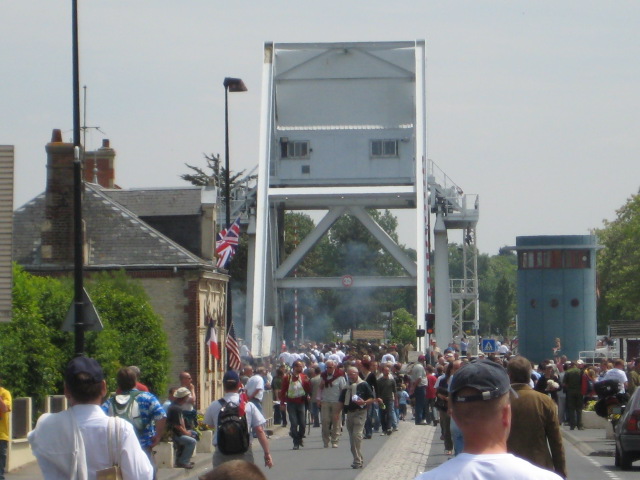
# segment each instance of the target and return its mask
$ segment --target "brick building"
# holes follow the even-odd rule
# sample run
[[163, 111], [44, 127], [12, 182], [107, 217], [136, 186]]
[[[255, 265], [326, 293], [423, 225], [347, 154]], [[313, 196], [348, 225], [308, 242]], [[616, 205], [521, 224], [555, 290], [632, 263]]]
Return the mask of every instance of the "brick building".
[[[219, 395], [224, 361], [216, 362], [205, 349], [205, 307], [216, 321], [218, 339], [225, 339], [225, 294], [229, 276], [217, 269], [213, 260], [216, 201], [216, 189], [193, 187], [128, 190], [115, 187], [114, 151], [106, 140], [97, 152], [87, 152], [84, 172], [83, 203], [84, 245], [83, 252], [85, 277], [97, 272], [121, 270], [141, 282], [147, 293], [154, 311], [162, 317], [171, 352], [170, 385], [177, 384], [178, 374], [184, 370], [189, 371], [194, 379], [198, 393], [198, 406], [204, 406]], [[30, 273], [40, 275], [73, 275], [73, 144], [62, 142], [60, 130], [54, 130], [51, 142], [46, 145], [47, 159], [47, 190], [14, 212], [13, 259]]]

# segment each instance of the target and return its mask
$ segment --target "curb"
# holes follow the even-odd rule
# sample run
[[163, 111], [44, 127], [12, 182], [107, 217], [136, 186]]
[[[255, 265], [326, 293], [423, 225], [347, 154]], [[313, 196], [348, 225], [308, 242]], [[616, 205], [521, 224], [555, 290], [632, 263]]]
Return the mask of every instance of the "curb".
[[588, 445], [573, 434], [565, 430], [561, 430], [561, 433], [564, 439], [565, 439], [579, 450], [582, 454], [586, 456], [590, 456], [595, 453], [595, 450]]

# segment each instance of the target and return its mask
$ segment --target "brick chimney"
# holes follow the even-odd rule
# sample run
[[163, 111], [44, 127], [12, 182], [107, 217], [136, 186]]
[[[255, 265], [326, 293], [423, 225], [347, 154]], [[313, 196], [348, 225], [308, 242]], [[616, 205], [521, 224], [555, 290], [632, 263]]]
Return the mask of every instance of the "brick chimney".
[[84, 164], [83, 177], [86, 182], [92, 183], [96, 183], [105, 188], [114, 188], [114, 180], [115, 176], [114, 163], [116, 152], [110, 146], [109, 139], [103, 139], [101, 147], [94, 151], [86, 151], [84, 157]]
[[70, 143], [63, 143], [60, 129], [53, 129], [51, 142], [46, 145], [47, 159], [47, 174], [45, 218], [41, 231], [42, 253], [42, 263], [64, 265], [73, 264], [74, 258], [74, 217], [73, 213], [74, 205], [73, 191], [74, 187], [73, 165], [74, 161], [74, 145]]

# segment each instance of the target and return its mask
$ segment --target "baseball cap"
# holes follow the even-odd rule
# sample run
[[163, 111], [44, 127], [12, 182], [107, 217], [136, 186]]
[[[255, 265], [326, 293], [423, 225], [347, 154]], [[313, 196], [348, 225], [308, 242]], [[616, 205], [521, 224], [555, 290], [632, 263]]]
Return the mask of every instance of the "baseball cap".
[[104, 378], [103, 370], [100, 365], [95, 359], [83, 356], [79, 356], [72, 359], [68, 364], [65, 371], [65, 379], [68, 383], [72, 382], [77, 374], [84, 373], [89, 375], [89, 379], [94, 383], [101, 382]]
[[[480, 359], [464, 365], [452, 376], [450, 387], [450, 394], [454, 402], [469, 402], [483, 400], [490, 400], [500, 397], [511, 390], [509, 378], [504, 368], [496, 362], [484, 359]], [[465, 388], [472, 388], [481, 392], [476, 395], [469, 395], [461, 397], [455, 394]]]
[[425, 361], [426, 358], [425, 355], [419, 355], [418, 357], [418, 361]]
[[174, 398], [183, 398], [189, 396], [191, 393], [189, 389], [185, 387], [180, 387], [173, 393]]
[[233, 371], [234, 370], [229, 370], [224, 374], [223, 379], [223, 383], [230, 382], [236, 382], [236, 383], [240, 382], [240, 378], [237, 372]]
[[576, 365], [584, 365], [584, 361], [580, 359], [576, 361]]

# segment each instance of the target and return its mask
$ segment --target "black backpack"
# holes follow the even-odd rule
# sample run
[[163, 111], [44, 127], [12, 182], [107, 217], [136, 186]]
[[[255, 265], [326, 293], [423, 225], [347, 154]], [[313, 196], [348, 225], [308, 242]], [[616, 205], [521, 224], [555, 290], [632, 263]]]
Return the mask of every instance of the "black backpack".
[[245, 453], [249, 449], [250, 443], [250, 437], [246, 414], [240, 414], [241, 406], [231, 402], [227, 403], [223, 398], [218, 401], [222, 407], [218, 415], [217, 448], [222, 453], [228, 455]]

